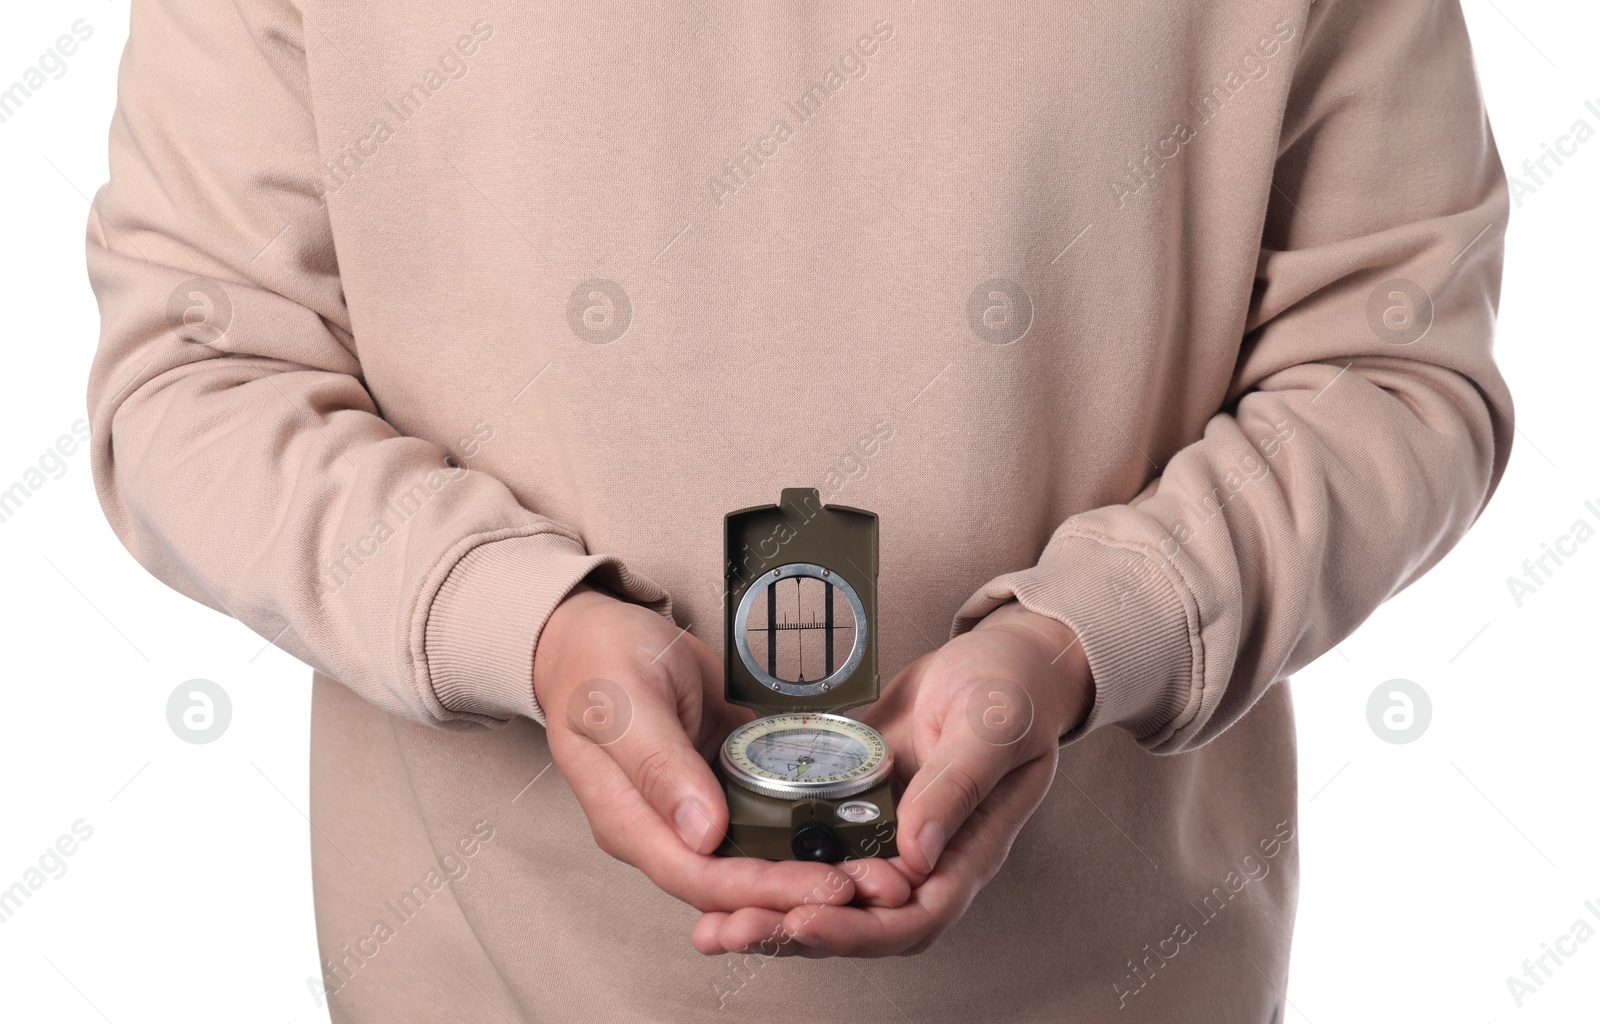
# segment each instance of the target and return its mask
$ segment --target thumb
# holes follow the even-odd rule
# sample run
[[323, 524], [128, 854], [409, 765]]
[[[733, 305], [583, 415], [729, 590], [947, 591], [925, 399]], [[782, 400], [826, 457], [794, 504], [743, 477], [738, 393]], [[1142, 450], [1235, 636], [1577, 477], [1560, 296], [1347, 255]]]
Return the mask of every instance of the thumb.
[[719, 845], [727, 825], [727, 809], [722, 790], [706, 760], [697, 752], [679, 717], [678, 701], [669, 684], [644, 677], [625, 686], [608, 679], [596, 679], [575, 688], [569, 701], [567, 718], [574, 731], [601, 748], [614, 761], [641, 796], [673, 828], [692, 852], [707, 855]]
[[951, 702], [934, 745], [918, 767], [897, 807], [899, 854], [910, 869], [926, 875], [932, 872], [944, 847], [1008, 773], [1039, 755], [1039, 730], [1033, 728], [1031, 703], [1024, 688], [1005, 680], [986, 680], [970, 688], [963, 698]]

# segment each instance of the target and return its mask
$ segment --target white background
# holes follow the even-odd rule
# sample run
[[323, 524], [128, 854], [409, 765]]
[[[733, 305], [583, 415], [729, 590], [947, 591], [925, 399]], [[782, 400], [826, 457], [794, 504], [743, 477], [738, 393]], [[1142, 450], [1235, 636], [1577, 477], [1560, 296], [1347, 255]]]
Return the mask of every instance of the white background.
[[[1517, 1008], [1505, 981], [1565, 934], [1600, 901], [1600, 802], [1595, 795], [1600, 683], [1600, 537], [1586, 544], [1518, 608], [1506, 582], [1582, 517], [1600, 525], [1600, 462], [1594, 451], [1600, 357], [1594, 241], [1600, 233], [1600, 138], [1593, 139], [1514, 208], [1496, 352], [1516, 397], [1519, 434], [1507, 478], [1474, 531], [1439, 567], [1294, 681], [1300, 744], [1302, 890], [1291, 979], [1289, 1021], [1574, 1021], [1600, 1019], [1600, 935], [1588, 942]], [[319, 973], [313, 927], [306, 824], [310, 671], [248, 630], [169, 591], [134, 564], [102, 521], [82, 449], [0, 529], [5, 664], [0, 746], [5, 798], [0, 839], [0, 890], [13, 882], [80, 818], [94, 833], [0, 931], [0, 1017], [8, 1021], [325, 1021], [305, 983]], [[128, 14], [125, 0], [8, 7], [0, 17], [0, 84], [8, 85], [80, 17], [94, 28], [59, 79], [50, 80], [0, 130], [0, 185], [5, 199], [0, 300], [7, 336], [0, 428], [0, 491], [12, 485], [85, 413], [83, 393], [99, 320], [83, 267], [87, 201], [106, 179], [106, 137]], [[1533, 185], [1521, 166], [1582, 118], [1600, 130], [1600, 77], [1593, 56], [1600, 11], [1581, 0], [1464, 0], [1492, 122], [1507, 171]], [[167, 724], [167, 698], [178, 684], [197, 677], [218, 681], [232, 700], [232, 725], [211, 744], [184, 743]], [[1432, 700], [1432, 724], [1413, 743], [1385, 743], [1368, 723], [1368, 696], [1394, 677], [1417, 682]]]

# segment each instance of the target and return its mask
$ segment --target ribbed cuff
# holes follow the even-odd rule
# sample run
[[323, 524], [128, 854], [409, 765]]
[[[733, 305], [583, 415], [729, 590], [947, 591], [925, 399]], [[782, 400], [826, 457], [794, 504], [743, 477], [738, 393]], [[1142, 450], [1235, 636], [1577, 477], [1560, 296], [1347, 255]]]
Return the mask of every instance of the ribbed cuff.
[[559, 602], [587, 577], [619, 596], [670, 616], [670, 599], [664, 590], [647, 578], [634, 574], [616, 557], [586, 554], [581, 545], [561, 533], [544, 532], [479, 543], [456, 562], [433, 599], [427, 617], [424, 648], [429, 682], [437, 699], [448, 712], [505, 721], [522, 714], [544, 725], [545, 716], [535, 697], [532, 684], [533, 657], [539, 635]]
[[1147, 748], [1159, 748], [1198, 712], [1203, 675], [1198, 623], [1194, 604], [1173, 567], [1136, 546], [1121, 547], [1086, 536], [1069, 534], [1055, 539], [1037, 566], [995, 578], [967, 601], [956, 615], [951, 636], [967, 631], [996, 607], [1014, 598], [1026, 609], [1062, 621], [1077, 634], [1094, 678], [1094, 705], [1085, 722], [1062, 739], [1064, 745], [1108, 724], [1122, 726]]

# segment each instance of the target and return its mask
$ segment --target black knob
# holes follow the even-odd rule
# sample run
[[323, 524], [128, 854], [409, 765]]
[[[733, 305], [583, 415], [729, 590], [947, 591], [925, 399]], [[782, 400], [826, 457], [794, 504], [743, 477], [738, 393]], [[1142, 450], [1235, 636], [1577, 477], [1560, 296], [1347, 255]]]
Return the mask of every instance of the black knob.
[[797, 825], [792, 832], [791, 847], [796, 859], [804, 861], [835, 862], [843, 858], [843, 846], [830, 826], [821, 821], [813, 819]]

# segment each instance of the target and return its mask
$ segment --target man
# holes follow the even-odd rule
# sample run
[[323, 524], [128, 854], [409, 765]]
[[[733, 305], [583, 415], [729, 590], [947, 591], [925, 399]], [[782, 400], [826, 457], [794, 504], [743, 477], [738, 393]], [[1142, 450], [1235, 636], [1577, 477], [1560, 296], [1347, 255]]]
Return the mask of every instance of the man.
[[[1095, 5], [565, 5], [136, 0], [111, 139], [111, 177], [89, 221], [89, 265], [105, 324], [90, 388], [97, 486], [112, 526], [162, 581], [244, 622], [314, 668], [312, 846], [323, 990], [334, 1020], [461, 1020], [1280, 1021], [1298, 876], [1293, 724], [1285, 681], [1443, 556], [1480, 513], [1503, 473], [1511, 439], [1510, 398], [1490, 354], [1507, 199], [1455, 0]], [[728, 813], [706, 758], [745, 714], [721, 701], [722, 516], [796, 485], [880, 516], [883, 698], [864, 715], [887, 735], [904, 778], [896, 857], [833, 865], [714, 857]]]

